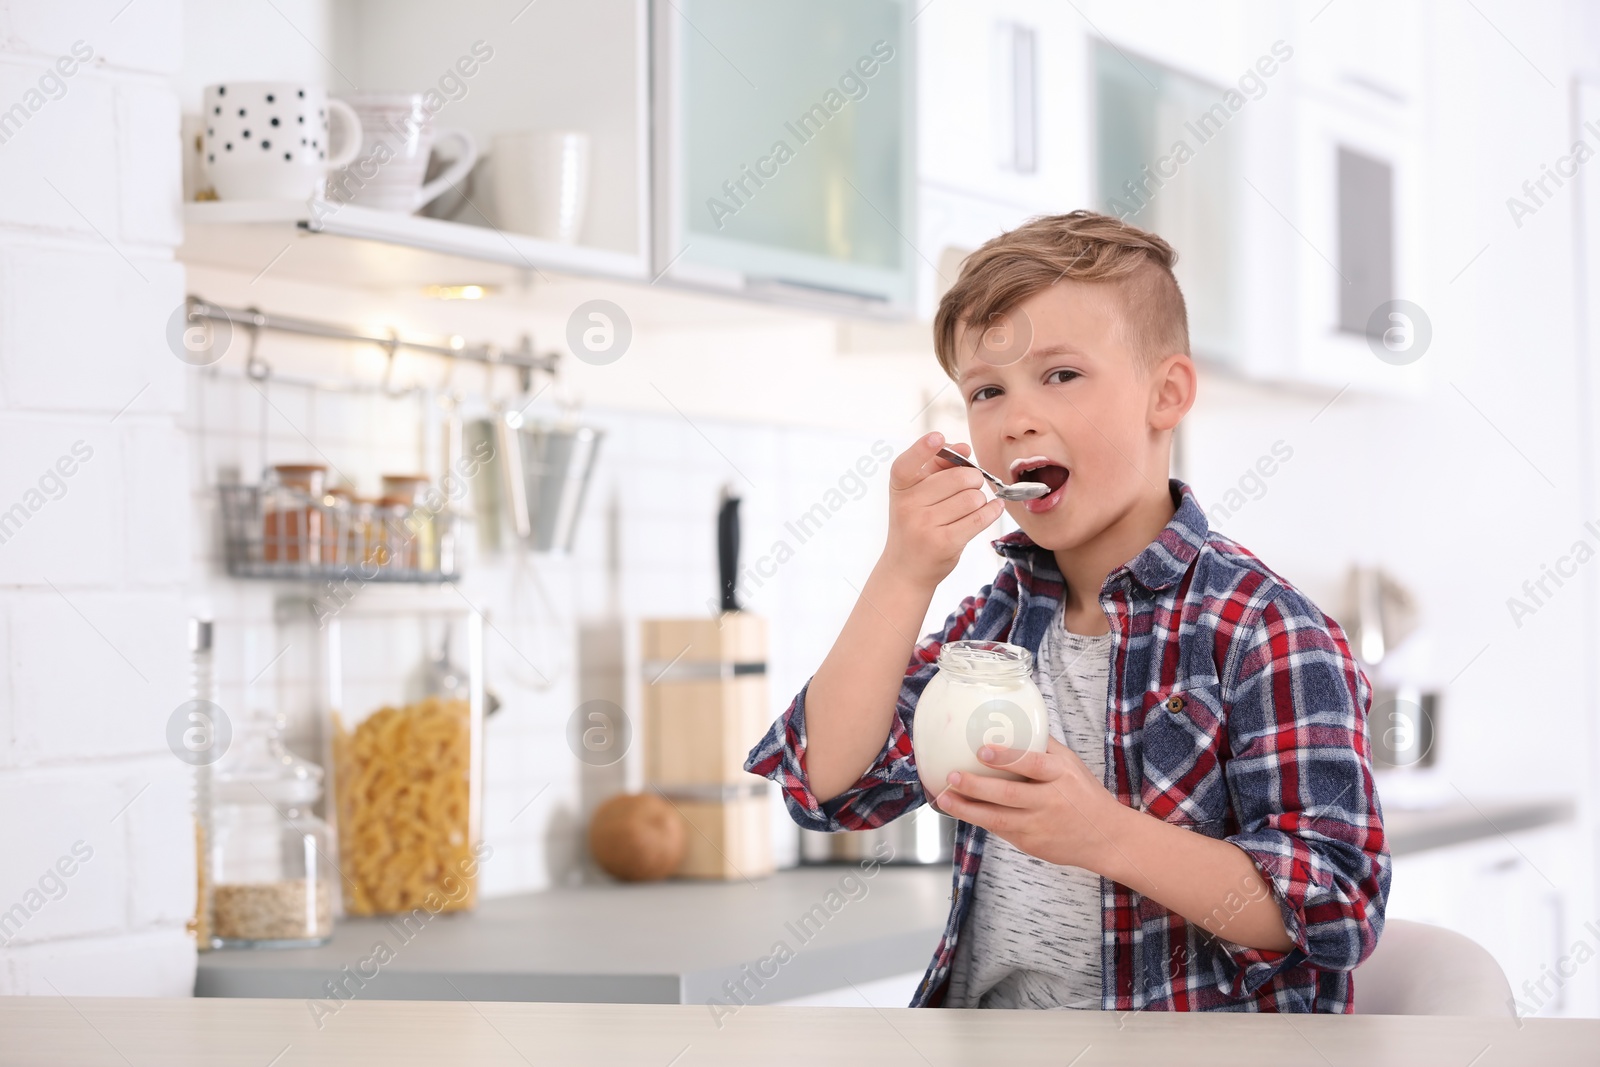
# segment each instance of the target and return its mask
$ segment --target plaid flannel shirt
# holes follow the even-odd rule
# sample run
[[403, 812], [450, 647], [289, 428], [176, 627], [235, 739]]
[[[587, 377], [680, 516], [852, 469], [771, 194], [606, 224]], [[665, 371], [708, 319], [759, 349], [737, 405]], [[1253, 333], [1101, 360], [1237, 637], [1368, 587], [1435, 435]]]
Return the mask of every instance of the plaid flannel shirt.
[[[1370, 762], [1366, 717], [1372, 692], [1337, 623], [1240, 545], [1212, 531], [1190, 487], [1170, 480], [1176, 513], [1154, 542], [1106, 578], [1098, 598], [1111, 626], [1113, 660], [1107, 703], [1105, 784], [1122, 804], [1244, 849], [1264, 878], [1294, 945], [1287, 951], [1252, 949], [1228, 941], [1114, 881], [1102, 878], [1102, 1007], [1107, 1010], [1352, 1011], [1352, 970], [1371, 953], [1382, 930], [1391, 867]], [[806, 772], [805, 688], [753, 750], [744, 768], [779, 782], [792, 817], [802, 828], [833, 832], [876, 828], [925, 802], [910, 741], [914, 709], [946, 640], [1006, 640], [1036, 651], [1066, 588], [1053, 556], [1018, 530], [991, 543], [1007, 559], [994, 581], [951, 613], [942, 629], [921, 639], [910, 658], [885, 745], [869, 769], [845, 793], [819, 804]], [[951, 915], [911, 1006], [942, 1005], [958, 937], [970, 907], [987, 831], [962, 821], [957, 828]], [[1179, 712], [1166, 710], [1174, 693], [1184, 696]]]

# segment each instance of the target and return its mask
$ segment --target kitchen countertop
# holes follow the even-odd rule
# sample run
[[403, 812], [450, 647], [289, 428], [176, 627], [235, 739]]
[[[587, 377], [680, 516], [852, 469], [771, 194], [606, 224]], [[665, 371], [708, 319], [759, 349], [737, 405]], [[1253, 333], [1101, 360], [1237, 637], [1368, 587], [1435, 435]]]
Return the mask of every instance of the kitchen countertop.
[[1576, 817], [1576, 804], [1571, 798], [1555, 797], [1474, 802], [1462, 798], [1437, 806], [1416, 808], [1384, 806], [1384, 826], [1392, 856], [1401, 856], [1554, 825]]
[[[457, 1000], [462, 999], [622, 1003], [699, 1004], [724, 995], [723, 983], [743, 977], [741, 968], [770, 956], [781, 939], [793, 955], [758, 992], [758, 1001], [768, 1003], [922, 970], [930, 960], [948, 914], [949, 867], [881, 867], [869, 878], [853, 864], [788, 870], [755, 881], [588, 885], [482, 901], [475, 912], [434, 917], [403, 936], [397, 920], [351, 919], [338, 922], [330, 944], [309, 949], [212, 951], [199, 956], [197, 996], [325, 998], [325, 983], [340, 978], [363, 999]], [[826, 919], [801, 928], [799, 919], [819, 905]], [[382, 940], [394, 957], [386, 961], [373, 949]]]
[[704, 1006], [353, 1001], [319, 1026], [303, 1003], [286, 1000], [133, 999], [133, 998], [0, 997], [0, 1065], [120, 1067], [149, 1064], [165, 1067], [315, 1067], [346, 1063], [488, 1065], [516, 1067], [547, 1063], [660, 1067], [705, 1067], [711, 1065], [864, 1063], [878, 1067], [971, 1065], [1152, 1064], [1241, 1067], [1319, 1062], [1382, 1067], [1425, 1063], [1481, 1066], [1591, 1064], [1600, 1041], [1600, 1021], [1498, 1018], [995, 1011], [751, 1006], [718, 1021]]
[[[949, 868], [881, 867], [871, 879], [851, 865], [791, 869], [753, 882], [667, 882], [644, 885], [601, 884], [482, 901], [475, 913], [435, 916], [406, 935], [392, 920], [354, 919], [338, 922], [331, 944], [313, 949], [211, 952], [200, 955], [195, 992], [204, 997], [326, 998], [326, 983], [337, 980], [361, 999], [543, 1001], [695, 1005], [726, 996], [723, 983], [743, 978], [743, 968], [772, 955], [780, 939], [793, 954], [756, 992], [756, 1003], [769, 1003], [919, 971], [927, 965], [948, 916]], [[1559, 823], [1573, 817], [1576, 807], [1568, 798], [1453, 804], [1424, 809], [1385, 809], [1385, 824], [1396, 857]], [[819, 929], [798, 929], [800, 917], [820, 903], [828, 917]], [[826, 912], [829, 891], [836, 892], [837, 911]], [[374, 948], [382, 941], [393, 958], [383, 960]]]

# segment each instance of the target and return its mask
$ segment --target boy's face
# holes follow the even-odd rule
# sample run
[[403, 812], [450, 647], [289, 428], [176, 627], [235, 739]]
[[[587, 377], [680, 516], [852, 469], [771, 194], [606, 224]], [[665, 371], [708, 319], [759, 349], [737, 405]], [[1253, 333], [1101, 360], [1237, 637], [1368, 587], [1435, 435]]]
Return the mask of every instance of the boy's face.
[[[1006, 503], [1009, 514], [1036, 543], [1050, 550], [1068, 550], [1084, 545], [1154, 494], [1167, 498], [1168, 438], [1164, 432], [1173, 428], [1193, 401], [1192, 366], [1184, 353], [1164, 357], [1143, 374], [1138, 368], [1138, 354], [1123, 342], [1118, 320], [1122, 313], [1121, 295], [1109, 286], [1065, 280], [1030, 297], [982, 331], [968, 327], [958, 335], [958, 386], [965, 402], [976, 462], [1005, 481], [1043, 481], [1053, 492], [1038, 500]], [[1175, 360], [1189, 365], [1188, 389], [1183, 386], [1184, 374], [1170, 374]]]

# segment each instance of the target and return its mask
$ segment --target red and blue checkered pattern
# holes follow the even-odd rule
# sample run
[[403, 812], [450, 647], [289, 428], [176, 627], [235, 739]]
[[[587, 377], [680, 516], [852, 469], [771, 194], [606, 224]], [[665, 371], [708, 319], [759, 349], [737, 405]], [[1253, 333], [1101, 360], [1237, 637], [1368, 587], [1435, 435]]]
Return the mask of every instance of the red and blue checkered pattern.
[[[1111, 625], [1113, 660], [1107, 706], [1106, 785], [1124, 805], [1243, 848], [1264, 876], [1295, 945], [1287, 952], [1251, 949], [1227, 941], [1117, 883], [1103, 878], [1102, 1007], [1107, 1010], [1352, 1011], [1352, 970], [1372, 952], [1381, 931], [1391, 868], [1371, 767], [1366, 719], [1372, 692], [1337, 623], [1240, 545], [1212, 531], [1190, 487], [1171, 478], [1175, 515], [1153, 543], [1105, 579], [1099, 599]], [[834, 832], [879, 827], [925, 802], [910, 743], [914, 709], [946, 640], [1008, 640], [1036, 652], [1063, 599], [1064, 582], [1053, 556], [1018, 530], [992, 543], [1006, 559], [995, 581], [970, 597], [912, 652], [884, 749], [858, 782], [823, 805], [807, 785], [805, 688], [752, 751], [745, 769], [778, 782], [794, 820], [806, 829]], [[911, 1006], [940, 1006], [984, 849], [986, 830], [963, 822], [957, 828], [951, 915]], [[1165, 703], [1176, 693], [1185, 696], [1176, 714]]]

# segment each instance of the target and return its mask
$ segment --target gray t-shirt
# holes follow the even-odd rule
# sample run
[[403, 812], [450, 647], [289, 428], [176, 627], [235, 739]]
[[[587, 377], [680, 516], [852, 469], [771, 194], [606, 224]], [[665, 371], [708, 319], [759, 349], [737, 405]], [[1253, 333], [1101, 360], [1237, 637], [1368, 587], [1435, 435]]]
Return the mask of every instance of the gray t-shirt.
[[[988, 835], [969, 910], [959, 935], [945, 1001], [946, 1007], [1098, 1009], [1101, 1005], [1102, 902], [1100, 877], [1081, 868], [1056, 865], [1026, 854], [994, 833]], [[1067, 632], [1059, 610], [1041, 643], [1033, 674], [1048, 709], [1050, 734], [1077, 754], [1097, 779], [1104, 780], [1107, 694], [1110, 668], [1111, 634], [1088, 636]]]

